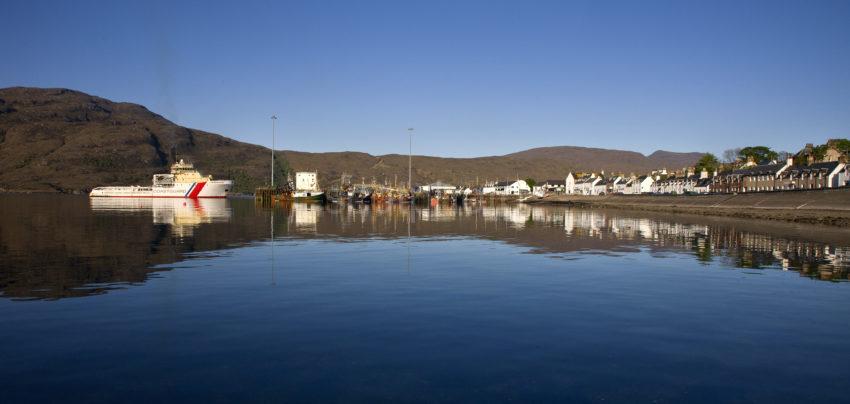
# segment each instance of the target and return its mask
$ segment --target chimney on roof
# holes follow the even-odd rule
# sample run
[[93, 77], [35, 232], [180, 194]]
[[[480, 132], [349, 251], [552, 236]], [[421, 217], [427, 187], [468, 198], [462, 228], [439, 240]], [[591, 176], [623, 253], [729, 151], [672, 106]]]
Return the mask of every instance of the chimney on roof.
[[793, 156], [788, 156], [786, 163], [787, 166], [792, 166], [793, 164]]
[[700, 175], [700, 179], [704, 179], [708, 178], [708, 172], [705, 168], [701, 171]]

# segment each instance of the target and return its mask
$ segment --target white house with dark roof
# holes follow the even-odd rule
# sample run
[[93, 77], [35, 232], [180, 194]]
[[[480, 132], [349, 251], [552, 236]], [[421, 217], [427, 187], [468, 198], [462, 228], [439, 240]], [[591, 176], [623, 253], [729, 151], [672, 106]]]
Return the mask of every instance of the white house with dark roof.
[[613, 193], [622, 194], [627, 194], [627, 191], [631, 185], [631, 183], [636, 177], [624, 177], [614, 185]]
[[644, 175], [631, 180], [628, 187], [626, 187], [625, 194], [644, 194], [651, 193], [654, 180], [651, 175]]
[[591, 174], [590, 176], [584, 177], [576, 180], [574, 193], [582, 195], [595, 195], [595, 187], [598, 183], [602, 182], [602, 178], [595, 175], [596, 174]]
[[564, 180], [549, 179], [540, 185], [543, 190], [548, 193], [565, 193], [566, 181]]
[[845, 163], [837, 161], [831, 161], [799, 166], [792, 166], [779, 173], [776, 183], [776, 189], [807, 189], [832, 188], [846, 186], [848, 174]]
[[531, 187], [523, 180], [516, 180], [514, 181], [502, 181], [494, 183], [494, 194], [502, 196], [519, 195], [523, 195], [527, 194], [531, 192]]

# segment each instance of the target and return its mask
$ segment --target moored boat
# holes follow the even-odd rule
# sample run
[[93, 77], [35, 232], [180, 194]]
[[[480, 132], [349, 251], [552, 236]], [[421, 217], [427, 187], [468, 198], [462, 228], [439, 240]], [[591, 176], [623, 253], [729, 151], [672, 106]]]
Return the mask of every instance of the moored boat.
[[90, 192], [89, 197], [155, 198], [224, 198], [232, 187], [232, 180], [213, 180], [211, 176], [203, 176], [195, 169], [191, 163], [187, 163], [182, 160], [172, 165], [170, 173], [166, 174], [154, 174], [151, 186], [118, 186], [96, 187]]
[[314, 201], [318, 202], [325, 201], [326, 197], [323, 191], [296, 191], [292, 193], [292, 199], [299, 201]]
[[318, 186], [318, 176], [316, 172], [296, 172], [295, 190], [292, 194], [292, 199], [296, 201], [303, 201], [324, 202], [326, 197], [323, 191], [320, 190]]

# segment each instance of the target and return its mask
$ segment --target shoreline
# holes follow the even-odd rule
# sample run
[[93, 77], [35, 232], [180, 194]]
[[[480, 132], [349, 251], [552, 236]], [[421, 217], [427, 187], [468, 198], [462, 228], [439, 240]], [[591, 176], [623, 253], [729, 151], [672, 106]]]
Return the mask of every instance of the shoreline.
[[766, 220], [835, 226], [850, 226], [850, 189], [846, 188], [832, 189], [770, 192], [743, 194], [676, 195], [606, 195], [596, 196], [574, 195], [558, 195], [524, 202], [541, 205], [567, 205], [596, 208], [608, 208], [655, 212]]

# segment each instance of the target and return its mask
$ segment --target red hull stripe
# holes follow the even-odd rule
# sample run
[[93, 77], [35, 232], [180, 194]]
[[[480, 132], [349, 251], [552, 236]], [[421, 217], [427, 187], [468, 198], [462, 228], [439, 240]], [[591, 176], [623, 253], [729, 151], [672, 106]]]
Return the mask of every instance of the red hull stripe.
[[[122, 196], [89, 196], [95, 198], [134, 198], [139, 199], [150, 198], [154, 198], [189, 199], [189, 197], [179, 196], [153, 196], [131, 195], [126, 195]], [[226, 196], [200, 196], [195, 199], [221, 199], [226, 198]]]
[[188, 197], [193, 199], [198, 198], [198, 196], [207, 183], [205, 182], [198, 182], [194, 187]]

